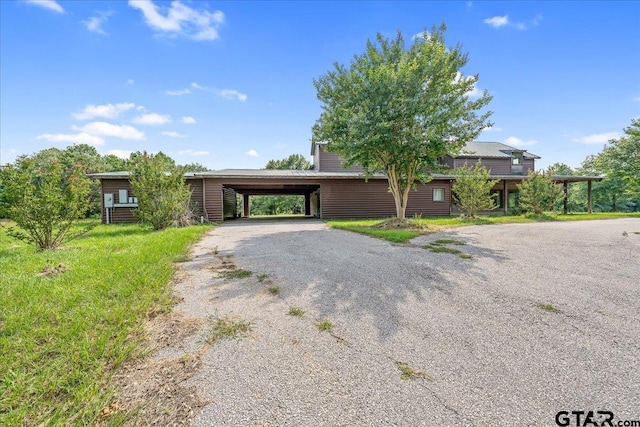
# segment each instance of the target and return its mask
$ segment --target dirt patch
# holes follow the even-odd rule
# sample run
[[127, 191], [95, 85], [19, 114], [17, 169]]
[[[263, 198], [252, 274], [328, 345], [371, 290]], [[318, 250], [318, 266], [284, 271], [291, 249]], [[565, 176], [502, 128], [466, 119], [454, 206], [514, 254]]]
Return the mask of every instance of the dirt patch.
[[422, 232], [429, 230], [427, 226], [416, 221], [411, 219], [390, 218], [382, 221], [372, 226], [374, 228], [385, 229], [392, 230], [390, 229], [404, 230]]
[[67, 266], [61, 263], [56, 266], [50, 267], [52, 266], [48, 266], [44, 268], [41, 272], [36, 275], [38, 277], [53, 277], [66, 271], [67, 270]]
[[[182, 386], [183, 382], [192, 376], [201, 365], [201, 356], [210, 345], [206, 344], [196, 352], [177, 357], [159, 360], [154, 360], [150, 357], [135, 360], [120, 367], [114, 376], [114, 384], [118, 394], [116, 399], [102, 410], [96, 425], [105, 425], [115, 417], [121, 419], [124, 426], [177, 426], [190, 425], [197, 413], [206, 403], [198, 397], [196, 388]], [[163, 348], [174, 346], [193, 335], [208, 323], [203, 319], [187, 317], [177, 313], [155, 315], [146, 325], [147, 339], [146, 348], [150, 352]]]

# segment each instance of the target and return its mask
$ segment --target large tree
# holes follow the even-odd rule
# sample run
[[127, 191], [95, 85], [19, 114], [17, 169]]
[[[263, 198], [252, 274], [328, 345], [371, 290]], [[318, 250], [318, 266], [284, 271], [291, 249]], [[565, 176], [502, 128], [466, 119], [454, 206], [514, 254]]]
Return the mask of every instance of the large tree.
[[268, 169], [291, 170], [301, 170], [310, 169], [312, 165], [303, 155], [297, 154], [293, 154], [288, 157], [284, 159], [278, 160], [269, 160], [264, 168]]
[[610, 140], [609, 143], [598, 156], [596, 161], [599, 167], [612, 179], [619, 179], [625, 186], [624, 191], [625, 195], [636, 198], [640, 197], [640, 117], [632, 120], [631, 125], [624, 129], [624, 135], [617, 139]]
[[463, 53], [460, 44], [452, 48], [446, 46], [444, 38], [446, 28], [443, 23], [439, 28], [426, 31], [407, 48], [401, 32], [391, 41], [379, 33], [375, 42], [368, 40], [365, 53], [353, 57], [349, 67], [336, 63], [333, 69], [314, 81], [323, 111], [313, 127], [313, 141], [326, 141], [328, 150], [338, 153], [348, 165], [358, 164], [364, 167], [366, 174], [383, 173], [388, 177], [389, 189], [395, 199], [397, 217], [404, 219], [409, 193], [418, 181], [427, 182], [439, 165], [438, 159], [446, 154], [458, 152], [465, 143], [476, 138], [483, 128], [489, 125], [490, 111], [479, 113], [492, 100], [486, 91], [476, 98], [471, 96], [479, 76], [464, 76], [461, 70], [468, 62], [467, 54]]

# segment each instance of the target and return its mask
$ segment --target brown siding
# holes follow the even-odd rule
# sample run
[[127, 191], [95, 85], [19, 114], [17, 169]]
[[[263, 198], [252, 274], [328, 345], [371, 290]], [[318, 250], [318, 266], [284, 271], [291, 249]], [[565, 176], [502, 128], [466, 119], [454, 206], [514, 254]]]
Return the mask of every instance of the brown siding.
[[[396, 211], [393, 196], [388, 191], [388, 184], [386, 180], [375, 179], [368, 182], [361, 180], [327, 180], [321, 184], [320, 197], [320, 206], [322, 218], [371, 218], [396, 216]], [[421, 215], [448, 215], [450, 202], [450, 186], [449, 181], [433, 181], [425, 185], [418, 184], [417, 191], [411, 191], [406, 212], [406, 216]], [[433, 188], [443, 188], [445, 192], [445, 200], [441, 202], [433, 202]]]
[[203, 181], [205, 197], [204, 206], [207, 218], [210, 221], [218, 222], [223, 220], [223, 201], [222, 199], [223, 189], [221, 180], [208, 178]]
[[336, 172], [353, 171], [362, 172], [364, 168], [355, 165], [347, 168], [342, 167], [342, 160], [336, 153], [326, 152], [322, 146], [318, 146], [319, 148], [318, 152], [319, 162], [319, 166], [318, 170], [326, 172]]
[[[119, 203], [118, 194], [120, 189], [127, 189], [130, 197], [133, 197], [132, 188], [128, 179], [104, 179], [100, 181], [102, 190], [101, 197], [102, 215], [101, 219], [103, 223], [106, 223], [106, 211], [102, 205], [104, 202], [104, 194], [114, 194], [114, 199], [115, 203]], [[111, 209], [111, 214], [110, 221], [113, 223], [127, 223], [138, 222], [138, 219], [133, 216], [132, 212], [132, 208], [124, 207], [116, 207]]]
[[[491, 173], [495, 175], [502, 175], [511, 173], [511, 159], [480, 158], [481, 162], [484, 167], [490, 170]], [[458, 168], [463, 166], [466, 164], [473, 166], [478, 160], [478, 158], [461, 158], [459, 159], [454, 159], [454, 168]]]
[[535, 171], [535, 167], [534, 164], [535, 160], [533, 159], [524, 159], [523, 162], [523, 171], [524, 175], [527, 175], [529, 170]]
[[188, 179], [187, 182], [191, 188], [191, 194], [190, 205], [192, 209], [195, 208], [194, 211], [197, 217], [204, 216], [203, 201], [203, 181], [200, 177], [196, 179]]

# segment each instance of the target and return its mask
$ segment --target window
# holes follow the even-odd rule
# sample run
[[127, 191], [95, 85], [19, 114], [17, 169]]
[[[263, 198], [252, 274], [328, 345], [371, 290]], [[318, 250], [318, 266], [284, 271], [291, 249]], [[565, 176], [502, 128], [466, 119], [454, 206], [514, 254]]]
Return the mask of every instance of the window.
[[434, 188], [433, 191], [433, 201], [436, 202], [440, 202], [445, 201], [445, 192], [443, 188]]
[[515, 165], [520, 165], [522, 164], [523, 154], [520, 152], [516, 152], [512, 153], [512, 164]]
[[494, 197], [494, 201], [495, 203], [497, 208], [503, 208], [504, 206], [503, 201], [504, 203], [503, 194], [503, 190], [493, 190], [489, 193]]

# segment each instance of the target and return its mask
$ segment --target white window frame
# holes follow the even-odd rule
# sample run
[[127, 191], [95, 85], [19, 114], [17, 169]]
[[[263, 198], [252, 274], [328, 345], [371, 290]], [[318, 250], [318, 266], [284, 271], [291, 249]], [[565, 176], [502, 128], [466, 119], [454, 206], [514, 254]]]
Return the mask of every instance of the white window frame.
[[[445, 189], [443, 188], [433, 188], [432, 196], [434, 202], [444, 202], [445, 200]], [[437, 198], [437, 194], [439, 194], [442, 196], [438, 197]]]

